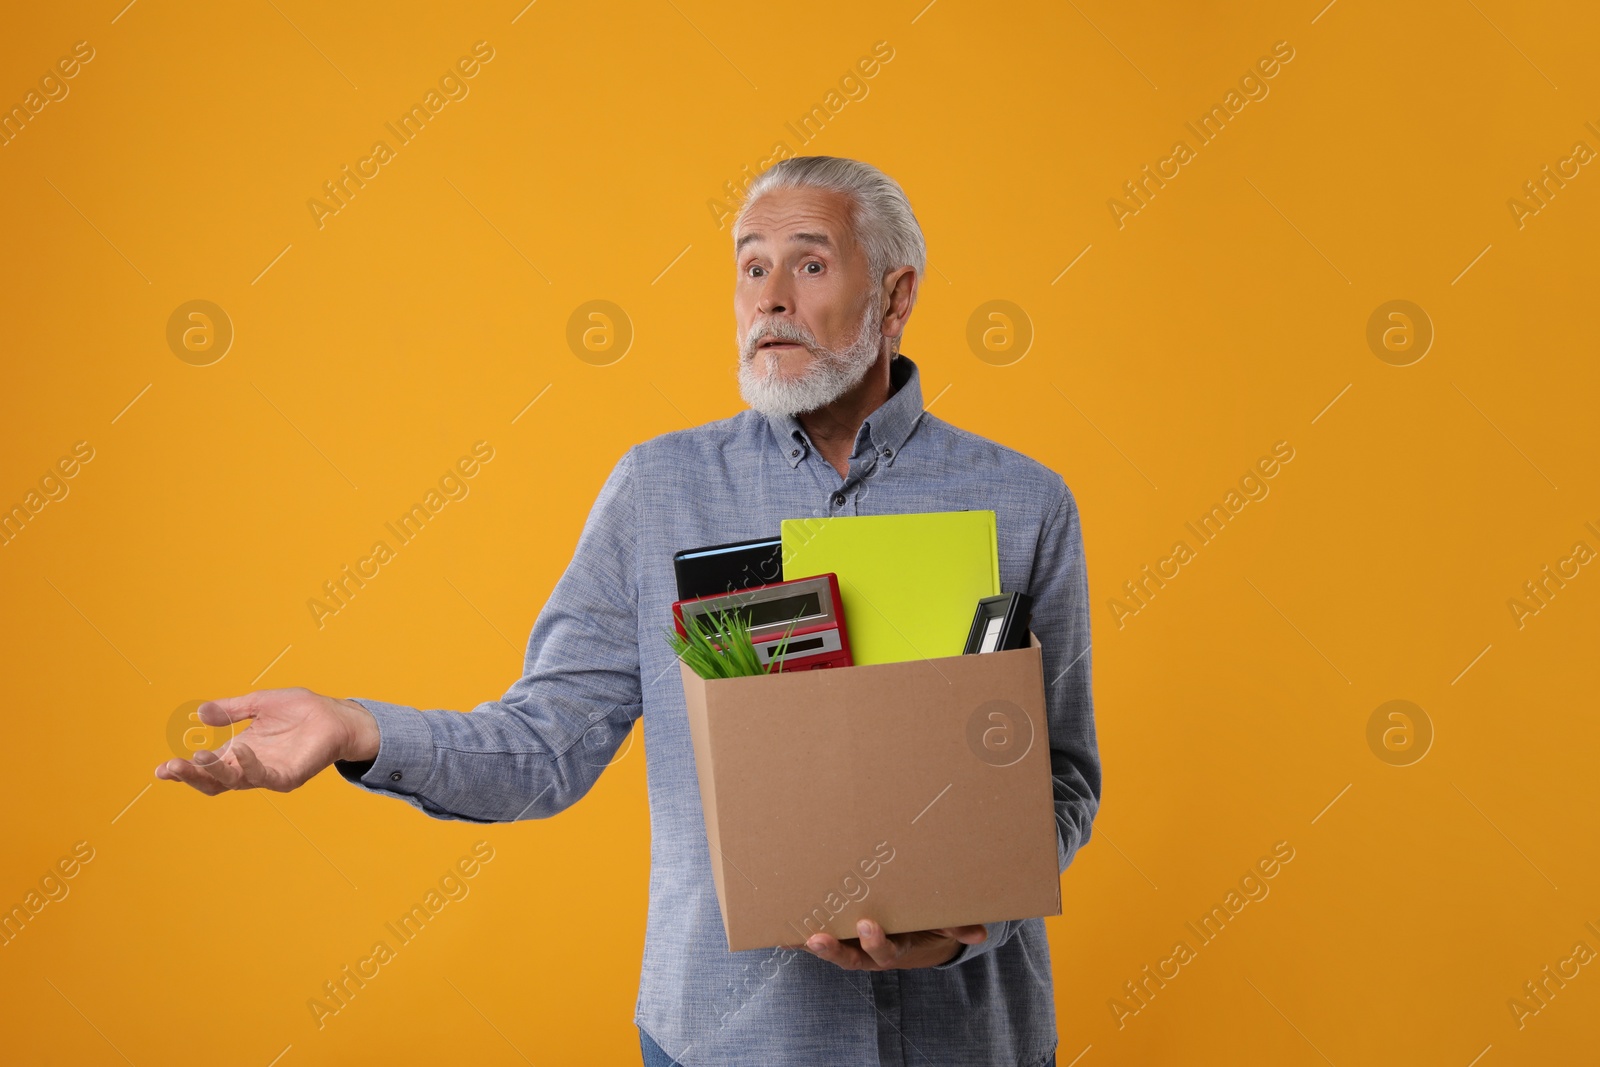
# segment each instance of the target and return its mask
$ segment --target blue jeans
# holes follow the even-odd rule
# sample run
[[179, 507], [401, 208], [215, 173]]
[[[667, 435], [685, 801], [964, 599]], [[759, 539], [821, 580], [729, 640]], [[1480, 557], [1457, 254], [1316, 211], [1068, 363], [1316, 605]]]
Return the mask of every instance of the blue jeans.
[[673, 1059], [640, 1028], [639, 1033], [644, 1067], [678, 1067], [678, 1061]]
[[[679, 1067], [678, 1061], [673, 1059], [640, 1028], [640, 1040], [644, 1067]], [[1053, 1053], [1043, 1067], [1055, 1067], [1056, 1061]]]

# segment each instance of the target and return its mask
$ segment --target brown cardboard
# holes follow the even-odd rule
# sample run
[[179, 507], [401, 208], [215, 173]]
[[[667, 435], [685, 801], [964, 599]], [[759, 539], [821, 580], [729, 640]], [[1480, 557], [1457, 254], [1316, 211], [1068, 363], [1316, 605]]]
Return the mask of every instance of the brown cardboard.
[[1041, 653], [1037, 637], [1030, 634], [1030, 647], [1010, 651], [707, 681], [680, 662], [708, 837], [709, 854], [730, 951], [798, 944], [820, 929], [842, 939], [856, 937], [855, 920], [871, 917], [889, 933], [1061, 914], [1059, 873]]

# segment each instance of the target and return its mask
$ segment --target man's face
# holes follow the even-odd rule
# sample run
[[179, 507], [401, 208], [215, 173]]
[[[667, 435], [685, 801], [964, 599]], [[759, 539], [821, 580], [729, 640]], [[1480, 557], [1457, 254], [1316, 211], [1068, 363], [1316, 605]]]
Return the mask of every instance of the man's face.
[[876, 361], [883, 343], [881, 294], [870, 275], [866, 255], [851, 227], [850, 204], [844, 194], [812, 189], [777, 189], [762, 196], [745, 215], [737, 237], [735, 302], [741, 392], [750, 406], [767, 413], [797, 414], [826, 405], [857, 384]]

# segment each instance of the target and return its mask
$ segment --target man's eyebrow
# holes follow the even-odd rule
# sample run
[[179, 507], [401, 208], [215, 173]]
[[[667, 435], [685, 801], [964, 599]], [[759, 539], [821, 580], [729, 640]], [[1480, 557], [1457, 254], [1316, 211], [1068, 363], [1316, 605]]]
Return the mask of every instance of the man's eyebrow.
[[[828, 235], [821, 233], [802, 232], [793, 234], [789, 238], [790, 242], [798, 242], [822, 246], [828, 248], [833, 248], [833, 244]], [[753, 241], [762, 239], [762, 234], [751, 232], [740, 237], [736, 244], [736, 255], [741, 252], [747, 244]]]

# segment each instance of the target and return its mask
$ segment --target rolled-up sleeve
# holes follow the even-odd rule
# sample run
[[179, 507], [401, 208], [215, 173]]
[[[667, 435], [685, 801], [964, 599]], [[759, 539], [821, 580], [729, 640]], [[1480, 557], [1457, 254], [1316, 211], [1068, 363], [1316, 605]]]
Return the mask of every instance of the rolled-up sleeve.
[[535, 621], [526, 648], [523, 674], [500, 699], [483, 703], [466, 713], [441, 709], [426, 710], [369, 698], [352, 698], [372, 713], [380, 731], [380, 749], [372, 761], [336, 763], [338, 773], [361, 788], [402, 798], [432, 817], [480, 822], [501, 822], [552, 816], [586, 795], [642, 712], [638, 634], [637, 531], [634, 452], [631, 448], [613, 468], [590, 511], [573, 557]]
[[[1057, 836], [1059, 872], [1064, 873], [1079, 849], [1088, 841], [1101, 798], [1102, 780], [1092, 702], [1090, 610], [1081, 526], [1075, 500], [1063, 481], [1056, 501], [1041, 529], [1028, 591], [1032, 600], [1031, 628], [1041, 642]], [[1020, 928], [1020, 920], [987, 924], [988, 937], [982, 944], [963, 946], [952, 959], [938, 966], [949, 968], [999, 948]]]

